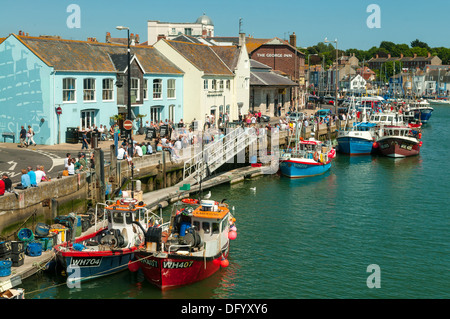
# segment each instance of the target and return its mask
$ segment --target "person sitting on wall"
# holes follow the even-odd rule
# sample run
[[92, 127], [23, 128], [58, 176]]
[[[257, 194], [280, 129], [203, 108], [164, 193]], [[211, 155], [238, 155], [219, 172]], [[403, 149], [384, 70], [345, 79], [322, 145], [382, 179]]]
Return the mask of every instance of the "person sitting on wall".
[[12, 182], [8, 175], [6, 174], [8, 173], [3, 173], [2, 178], [3, 183], [4, 181], [5, 187], [5, 191], [7, 192], [11, 192], [12, 190]]
[[39, 165], [37, 165], [35, 173], [36, 177], [36, 182], [38, 186], [39, 184], [39, 183], [46, 180], [46, 175], [44, 171], [43, 170], [43, 166]]
[[31, 166], [28, 166], [28, 173], [27, 173], [30, 177], [30, 183], [31, 187], [36, 187], [38, 186], [36, 180], [36, 175]]
[[26, 169], [22, 169], [21, 172], [22, 174], [21, 179], [21, 183], [20, 183], [14, 188], [17, 189], [26, 189], [30, 187], [31, 185], [30, 181], [30, 177], [27, 173], [27, 171]]

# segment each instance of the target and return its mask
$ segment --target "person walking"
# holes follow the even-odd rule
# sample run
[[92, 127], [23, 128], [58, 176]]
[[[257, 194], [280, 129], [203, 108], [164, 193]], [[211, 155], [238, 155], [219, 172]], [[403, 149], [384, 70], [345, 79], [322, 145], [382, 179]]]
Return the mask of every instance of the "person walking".
[[83, 131], [82, 134], [82, 151], [85, 147], [88, 151], [89, 148], [87, 140], [87, 136], [86, 131]]
[[27, 144], [30, 145], [36, 146], [36, 144], [33, 137], [34, 137], [35, 133], [31, 126], [32, 125], [28, 125], [28, 129], [27, 134], [28, 139]]
[[25, 130], [24, 126], [21, 126], [20, 137], [20, 144], [21, 142], [20, 147], [22, 148], [26, 146], [27, 148], [28, 144], [26, 142], [27, 135], [27, 131]]

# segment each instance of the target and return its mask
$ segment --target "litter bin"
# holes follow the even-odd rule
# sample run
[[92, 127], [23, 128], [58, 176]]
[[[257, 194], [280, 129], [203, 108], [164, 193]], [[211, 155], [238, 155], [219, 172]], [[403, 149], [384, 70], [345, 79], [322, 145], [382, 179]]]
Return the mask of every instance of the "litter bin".
[[76, 127], [68, 127], [66, 133], [66, 143], [77, 144], [78, 142], [78, 132]]

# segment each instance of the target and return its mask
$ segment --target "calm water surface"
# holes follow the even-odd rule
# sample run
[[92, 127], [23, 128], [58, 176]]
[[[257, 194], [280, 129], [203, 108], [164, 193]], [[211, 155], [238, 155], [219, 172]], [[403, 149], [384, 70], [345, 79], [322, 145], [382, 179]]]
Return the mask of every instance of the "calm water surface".
[[[65, 278], [57, 274], [40, 274], [26, 280], [23, 285], [27, 292], [26, 298], [84, 298], [88, 299], [125, 298], [139, 299], [176, 298], [204, 299], [215, 298], [241, 299], [356, 298], [450, 298], [450, 280], [448, 274], [450, 269], [449, 218], [450, 165], [448, 160], [450, 147], [450, 107], [437, 106], [429, 123], [423, 131], [423, 145], [420, 156], [402, 159], [394, 159], [374, 156], [350, 157], [339, 154], [330, 171], [324, 175], [306, 179], [292, 180], [278, 176], [266, 176], [233, 186], [225, 185], [212, 189], [213, 196], [217, 201], [227, 197], [230, 207], [234, 206], [237, 220], [238, 236], [232, 243], [229, 267], [220, 271], [210, 278], [199, 283], [162, 293], [144, 280], [141, 274], [127, 271], [105, 278], [83, 283], [80, 289], [70, 289], [64, 284]], [[377, 264], [381, 270], [381, 289], [368, 289], [366, 282], [368, 275], [367, 266]], [[254, 193], [250, 187], [257, 187]]]

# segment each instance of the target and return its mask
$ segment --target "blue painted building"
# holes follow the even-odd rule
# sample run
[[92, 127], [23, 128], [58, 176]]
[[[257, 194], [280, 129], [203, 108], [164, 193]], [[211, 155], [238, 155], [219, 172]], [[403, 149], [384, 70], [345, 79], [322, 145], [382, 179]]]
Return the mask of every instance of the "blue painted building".
[[[10, 35], [0, 43], [0, 132], [15, 132], [17, 142], [21, 126], [31, 125], [36, 133], [35, 143], [51, 145], [65, 142], [65, 133], [68, 127], [84, 128], [102, 124], [109, 128], [116, 120], [121, 125], [127, 114], [127, 46], [114, 44]], [[142, 123], [167, 119], [177, 122], [183, 117], [183, 72], [151, 46], [133, 46], [131, 50], [132, 54], [131, 75], [131, 101], [133, 117], [143, 115]], [[61, 116], [56, 113], [57, 107], [62, 109]]]

